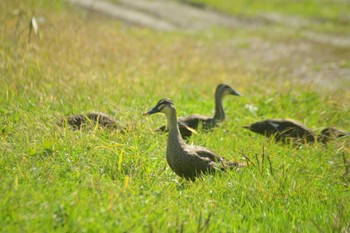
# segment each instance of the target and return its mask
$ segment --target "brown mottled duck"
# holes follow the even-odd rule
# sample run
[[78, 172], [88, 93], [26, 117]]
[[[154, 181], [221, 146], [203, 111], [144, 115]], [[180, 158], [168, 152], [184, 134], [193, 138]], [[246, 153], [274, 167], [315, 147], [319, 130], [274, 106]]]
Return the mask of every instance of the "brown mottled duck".
[[222, 171], [245, 166], [237, 162], [230, 162], [212, 152], [206, 148], [198, 146], [186, 144], [182, 138], [179, 129], [177, 118], [176, 109], [172, 100], [170, 99], [161, 99], [156, 105], [156, 106], [142, 115], [149, 115], [160, 112], [166, 115], [168, 123], [168, 129], [169, 129], [166, 153], [166, 159], [171, 169], [179, 176], [192, 181], [206, 173], [213, 173], [218, 170]]
[[[200, 124], [202, 124], [202, 127], [205, 131], [214, 127], [219, 123], [225, 120], [225, 114], [222, 102], [224, 97], [228, 95], [232, 95], [241, 96], [241, 94], [236, 91], [228, 85], [224, 84], [219, 84], [216, 89], [215, 94], [215, 112], [213, 117], [198, 114], [194, 114], [184, 117], [178, 118], [178, 125], [180, 130], [181, 136], [185, 139], [189, 138], [192, 134], [194, 132], [198, 129]], [[168, 130], [166, 126], [162, 126], [156, 131], [166, 131]]]
[[250, 130], [253, 132], [261, 134], [267, 137], [272, 137], [278, 142], [287, 142], [291, 141], [297, 143], [312, 143], [318, 141], [325, 144], [331, 139], [333, 138], [345, 136], [350, 134], [332, 127], [326, 128], [317, 136], [313, 131], [303, 124], [292, 119], [265, 119], [267, 120], [257, 122], [247, 126], [243, 127]]
[[124, 130], [125, 127], [121, 125], [115, 120], [111, 117], [104, 113], [96, 112], [92, 112], [85, 114], [71, 115], [66, 117], [58, 122], [59, 126], [63, 126], [67, 123], [72, 129], [80, 129], [86, 126], [90, 125], [94, 125], [98, 124], [101, 127], [113, 129], [117, 129]]

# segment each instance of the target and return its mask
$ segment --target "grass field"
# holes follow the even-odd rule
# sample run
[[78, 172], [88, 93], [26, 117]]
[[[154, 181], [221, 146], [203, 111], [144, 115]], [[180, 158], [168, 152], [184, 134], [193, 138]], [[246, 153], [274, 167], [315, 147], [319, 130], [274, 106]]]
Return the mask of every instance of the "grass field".
[[223, 10], [234, 13], [245, 14], [252, 14], [262, 12], [272, 12], [285, 13], [294, 15], [298, 15], [308, 17], [312, 17], [332, 19], [341, 18], [341, 17], [346, 18], [347, 12], [350, 6], [348, 2], [344, 0], [336, 1], [321, 0], [315, 1], [311, 0], [295, 1], [291, 0], [287, 1], [279, 0], [270, 0], [266, 2], [263, 2], [255, 0], [250, 1], [244, 0], [233, 1], [235, 2], [224, 0], [182, 0], [185, 2], [191, 2], [205, 4]]
[[300, 18], [305, 20], [311, 20], [314, 24], [310, 28], [321, 30], [336, 30], [344, 33], [348, 33], [347, 29], [350, 25], [350, 18], [348, 13], [350, 10], [350, 3], [346, 0], [335, 1], [323, 0], [304, 0], [300, 1], [290, 0], [271, 0], [267, 1], [249, 0], [239, 0], [235, 1], [221, 0], [178, 0], [185, 2], [199, 4], [223, 11], [227, 13], [231, 13], [242, 16], [254, 16], [266, 14], [278, 14]]
[[[0, 113], [0, 232], [250, 232], [350, 232], [350, 181], [349, 172], [350, 150], [349, 137], [334, 141], [326, 146], [320, 144], [297, 146], [277, 144], [263, 137], [244, 130], [240, 127], [261, 119], [289, 117], [299, 120], [318, 132], [327, 125], [350, 130], [350, 84], [344, 75], [349, 67], [350, 48], [314, 43], [283, 27], [267, 25], [255, 30], [242, 29], [232, 30], [218, 29], [196, 33], [169, 32], [165, 33], [129, 26], [100, 15], [73, 7], [60, 1], [6, 0], [0, 2], [0, 64], [1, 68]], [[154, 133], [153, 129], [166, 123], [165, 117], [160, 114], [145, 118], [142, 113], [154, 106], [160, 98], [168, 97], [174, 100], [179, 116], [194, 113], [213, 114], [215, 86], [220, 83], [227, 83], [241, 93], [242, 97], [227, 97], [224, 102], [227, 121], [210, 133], [198, 133], [189, 142], [207, 147], [228, 159], [244, 161], [243, 153], [253, 162], [245, 169], [205, 177], [195, 182], [188, 182], [176, 176], [167, 165], [165, 158], [166, 136]], [[111, 115], [130, 128], [126, 134], [98, 128], [75, 131], [59, 127], [56, 122], [66, 115], [89, 112], [100, 111]], [[33, 13], [39, 24], [39, 34], [29, 36], [29, 21]]]

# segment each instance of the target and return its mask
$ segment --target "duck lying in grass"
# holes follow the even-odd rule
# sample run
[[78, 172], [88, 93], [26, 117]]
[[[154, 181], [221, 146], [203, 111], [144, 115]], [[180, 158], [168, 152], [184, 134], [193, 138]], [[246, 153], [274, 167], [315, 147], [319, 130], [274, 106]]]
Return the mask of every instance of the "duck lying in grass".
[[[241, 94], [236, 91], [228, 85], [224, 84], [219, 84], [216, 89], [215, 94], [215, 113], [213, 117], [197, 114], [190, 115], [185, 117], [178, 118], [178, 124], [181, 136], [185, 139], [189, 138], [199, 127], [200, 124], [202, 124], [202, 129], [206, 130], [214, 128], [219, 123], [225, 120], [225, 114], [222, 102], [224, 97], [228, 95], [232, 95], [241, 96]], [[166, 126], [161, 126], [157, 131], [163, 132], [168, 130]]]
[[66, 124], [73, 129], [80, 129], [89, 126], [94, 126], [97, 124], [101, 127], [112, 129], [119, 129], [123, 131], [125, 127], [121, 125], [115, 120], [111, 117], [104, 113], [96, 112], [92, 112], [85, 114], [71, 115], [66, 117], [58, 122], [58, 125], [63, 126], [67, 125]]
[[198, 146], [185, 144], [181, 136], [177, 119], [176, 109], [172, 100], [170, 99], [161, 99], [156, 105], [156, 106], [142, 115], [150, 115], [159, 112], [165, 114], [167, 118], [169, 132], [166, 153], [166, 159], [171, 169], [179, 176], [189, 180], [193, 180], [205, 173], [213, 173], [219, 170], [222, 171], [241, 167], [245, 165], [235, 162], [228, 161], [222, 157], [219, 156], [206, 148]]
[[330, 140], [338, 137], [342, 137], [350, 134], [338, 129], [332, 127], [326, 128], [317, 136], [313, 131], [306, 126], [301, 123], [291, 119], [267, 119], [267, 120], [256, 122], [247, 126], [243, 127], [250, 130], [253, 132], [261, 134], [267, 137], [272, 137], [278, 142], [287, 142], [291, 141], [297, 143], [312, 143], [317, 141], [326, 144]]

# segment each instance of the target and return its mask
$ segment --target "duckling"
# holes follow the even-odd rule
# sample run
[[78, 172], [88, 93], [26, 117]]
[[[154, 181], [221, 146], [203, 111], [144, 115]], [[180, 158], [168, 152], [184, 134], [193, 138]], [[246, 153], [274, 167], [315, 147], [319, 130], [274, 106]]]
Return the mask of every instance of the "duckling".
[[[241, 96], [241, 94], [233, 89], [229, 85], [223, 84], [219, 84], [216, 89], [215, 94], [215, 113], [213, 117], [198, 114], [194, 114], [184, 117], [178, 119], [179, 124], [178, 125], [180, 130], [181, 136], [185, 139], [189, 138], [194, 131], [195, 133], [198, 128], [201, 122], [203, 130], [208, 130], [214, 128], [219, 123], [225, 120], [225, 114], [222, 103], [224, 96], [228, 95], [232, 95]], [[163, 132], [168, 130], [166, 126], [161, 126], [157, 131]]]
[[58, 123], [58, 125], [63, 126], [67, 123], [73, 129], [79, 129], [90, 124], [98, 124], [102, 127], [113, 129], [120, 129], [124, 130], [125, 127], [121, 125], [115, 120], [111, 117], [104, 113], [96, 112], [92, 112], [85, 114], [72, 115], [65, 117], [67, 118], [61, 119]]
[[257, 122], [247, 126], [242, 127], [257, 133], [264, 135], [268, 137], [272, 137], [278, 142], [287, 142], [291, 140], [297, 143], [313, 143], [317, 141], [326, 144], [330, 139], [345, 136], [350, 134], [344, 131], [337, 129], [333, 127], [328, 127], [321, 131], [320, 135], [316, 136], [316, 135], [313, 131], [303, 124], [292, 119], [268, 119], [263, 121]]
[[209, 173], [213, 173], [218, 170], [222, 171], [245, 166], [237, 162], [231, 162], [217, 155], [213, 152], [206, 148], [198, 146], [186, 144], [182, 138], [179, 129], [177, 118], [176, 109], [174, 103], [171, 99], [166, 98], [160, 100], [152, 109], [142, 115], [151, 115], [160, 112], [166, 115], [168, 123], [168, 129], [169, 129], [166, 153], [166, 159], [171, 169], [179, 176], [192, 181], [204, 174]]

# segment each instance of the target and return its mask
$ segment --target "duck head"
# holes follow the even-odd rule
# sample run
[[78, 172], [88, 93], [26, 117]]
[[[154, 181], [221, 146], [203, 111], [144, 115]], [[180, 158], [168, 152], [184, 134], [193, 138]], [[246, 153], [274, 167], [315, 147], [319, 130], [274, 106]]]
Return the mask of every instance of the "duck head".
[[231, 95], [242, 96], [239, 92], [235, 91], [233, 88], [226, 84], [219, 84], [217, 87], [216, 92], [218, 93], [222, 93], [223, 96], [227, 95]]
[[323, 129], [320, 134], [318, 138], [319, 141], [325, 144], [332, 139], [338, 138], [350, 135], [350, 132], [346, 132], [333, 127], [328, 127], [324, 129]]
[[163, 113], [167, 115], [170, 111], [175, 110], [174, 102], [170, 99], [169, 98], [166, 98], [159, 100], [155, 107], [154, 107], [150, 110], [147, 112], [143, 113], [144, 116], [149, 115], [151, 115], [159, 112]]

